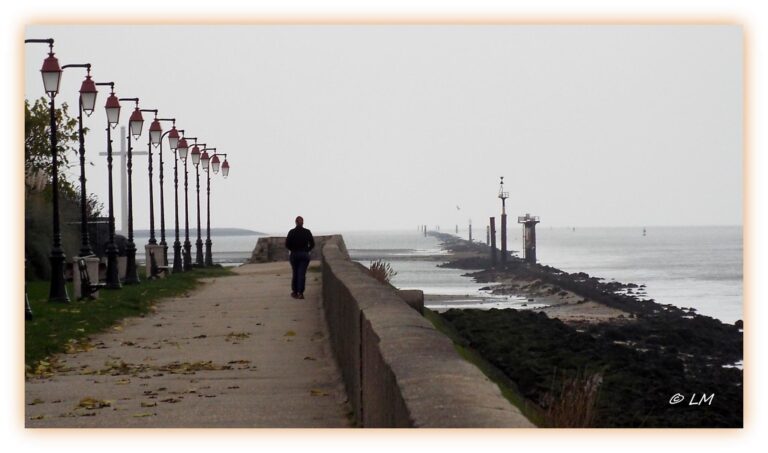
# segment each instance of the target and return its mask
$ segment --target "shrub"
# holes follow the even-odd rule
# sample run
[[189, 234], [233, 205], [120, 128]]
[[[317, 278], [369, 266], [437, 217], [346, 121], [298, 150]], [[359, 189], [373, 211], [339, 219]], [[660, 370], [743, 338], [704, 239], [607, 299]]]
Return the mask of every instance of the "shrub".
[[370, 275], [379, 281], [383, 283], [390, 283], [390, 281], [397, 273], [391, 266], [390, 264], [380, 259], [378, 260], [372, 261], [368, 271]]
[[546, 402], [547, 408], [545, 419], [548, 427], [570, 428], [593, 427], [596, 413], [596, 407], [600, 386], [603, 380], [602, 373], [587, 374], [586, 372], [579, 372], [572, 376], [564, 377], [559, 388], [549, 394]]

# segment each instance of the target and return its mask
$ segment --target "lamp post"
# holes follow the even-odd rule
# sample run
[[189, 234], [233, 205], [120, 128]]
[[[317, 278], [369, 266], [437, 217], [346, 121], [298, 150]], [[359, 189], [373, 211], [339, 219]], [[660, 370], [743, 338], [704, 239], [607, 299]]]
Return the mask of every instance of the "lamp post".
[[159, 148], [159, 157], [160, 171], [159, 176], [160, 198], [160, 209], [161, 237], [160, 244], [163, 248], [164, 266], [168, 266], [168, 246], [166, 240], [164, 214], [164, 189], [163, 185], [164, 177], [164, 167], [162, 149], [162, 140], [167, 134], [169, 139], [169, 145], [172, 151], [176, 152], [179, 140], [179, 132], [175, 126], [175, 118], [167, 119], [162, 118], [157, 121], [173, 121], [173, 128], [166, 132], [161, 136]]
[[106, 251], [107, 257], [106, 287], [110, 289], [119, 289], [121, 286], [119, 277], [118, 262], [118, 250], [115, 240], [115, 228], [114, 215], [113, 192], [112, 165], [113, 160], [112, 153], [112, 146], [111, 129], [117, 126], [119, 120], [120, 106], [119, 100], [115, 95], [113, 82], [106, 83], [96, 83], [97, 86], [110, 86], [111, 91], [110, 95], [107, 99], [105, 107], [107, 115], [108, 123], [106, 130], [107, 134], [107, 152], [108, 174], [108, 205], [109, 239]]
[[41, 70], [45, 91], [50, 98], [50, 118], [52, 181], [53, 227], [52, 247], [50, 257], [51, 275], [49, 297], [49, 302], [56, 302], [69, 303], [69, 298], [66, 288], [64, 276], [64, 266], [65, 256], [61, 244], [61, 238], [58, 195], [58, 163], [57, 134], [55, 110], [55, 97], [58, 92], [61, 78], [62, 70], [53, 52], [54, 39], [26, 39], [24, 43], [46, 43], [50, 46], [48, 56], [44, 61]]
[[87, 197], [85, 167], [85, 154], [83, 124], [83, 111], [89, 117], [94, 110], [97, 93], [96, 87], [90, 75], [91, 64], [66, 64], [60, 69], [77, 68], [85, 68], [87, 71], [86, 77], [81, 86], [78, 104], [78, 128], [81, 194], [80, 198], [81, 218], [81, 246], [79, 254], [80, 257], [93, 255], [89, 240], [87, 216]]
[[[148, 243], [154, 245], [158, 243], [155, 237], [154, 220], [154, 207], [153, 186], [152, 182], [153, 170], [152, 146], [158, 146], [162, 133], [162, 129], [157, 117], [158, 109], [141, 109], [141, 112], [149, 112], [154, 113], [154, 119], [150, 126], [149, 132], [147, 152], [148, 152], [148, 175], [149, 185], [150, 233]], [[146, 259], [150, 259], [148, 255]]]
[[[188, 197], [188, 177], [187, 156], [183, 156], [184, 163], [185, 181], [184, 185], [185, 193], [185, 230], [184, 253], [183, 266], [184, 264], [184, 271], [191, 270], [192, 266], [191, 251], [191, 244], [189, 238]], [[197, 142], [197, 138], [194, 138], [195, 144], [191, 152], [190, 153], [193, 159], [194, 164], [195, 155], [197, 155], [199, 159], [199, 146]], [[205, 147], [206, 144], [199, 145]], [[198, 188], [199, 186], [199, 177], [198, 179]]]
[[191, 154], [192, 162], [195, 167], [196, 179], [197, 215], [197, 232], [195, 265], [200, 267], [204, 266], [203, 255], [203, 247], [201, 236], [200, 199], [200, 188], [199, 167], [201, 158], [201, 154], [198, 146], [195, 146], [190, 153]]
[[206, 150], [213, 150], [214, 154], [210, 158], [210, 165], [206, 162], [203, 163], [203, 167], [206, 172], [207, 178], [207, 223], [206, 227], [207, 233], [207, 238], [205, 242], [205, 266], [213, 266], [212, 255], [212, 243], [210, 233], [210, 171], [212, 170], [214, 174], [218, 173], [220, 166], [220, 161], [219, 156], [224, 156], [226, 166], [225, 166], [227, 175], [224, 175], [225, 179], [228, 174], [229, 169], [229, 165], [226, 160], [227, 153], [217, 153], [215, 148], [206, 148]]
[[[185, 191], [186, 189], [186, 160], [188, 149], [188, 144], [185, 136], [178, 141], [174, 162], [174, 187], [175, 209], [175, 230], [174, 253], [174, 259], [173, 272], [181, 272], [188, 269], [182, 264], [184, 260], [183, 260], [181, 252], [181, 247], [179, 229], [179, 214], [178, 191], [178, 160], [181, 159], [184, 161], [185, 169]], [[186, 208], [186, 197], [185, 199], [185, 210]]]
[[126, 246], [126, 259], [127, 257], [126, 271], [123, 282], [126, 284], [139, 284], [139, 279], [135, 260], [136, 252], [136, 247], [134, 242], [133, 227], [132, 192], [132, 149], [131, 134], [136, 140], [140, 137], [143, 125], [143, 119], [139, 105], [139, 98], [119, 98], [119, 101], [134, 101], [136, 105], [129, 120], [129, 129], [127, 155], [127, 163], [126, 167], [127, 171], [128, 199], [128, 236]]

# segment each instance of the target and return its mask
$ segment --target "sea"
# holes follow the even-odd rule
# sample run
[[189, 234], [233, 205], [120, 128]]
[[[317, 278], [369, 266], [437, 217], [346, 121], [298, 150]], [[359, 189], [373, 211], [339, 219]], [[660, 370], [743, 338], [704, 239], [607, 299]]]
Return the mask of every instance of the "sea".
[[[537, 257], [539, 262], [569, 272], [584, 272], [594, 277], [645, 286], [646, 296], [660, 303], [695, 309], [700, 314], [714, 317], [730, 324], [743, 318], [743, 239], [741, 226], [697, 226], [691, 227], [537, 228]], [[367, 265], [376, 260], [386, 260], [397, 273], [390, 282], [400, 289], [422, 289], [427, 297], [427, 306], [439, 310], [449, 308], [537, 308], [536, 304], [519, 297], [491, 295], [487, 283], [478, 283], [465, 274], [473, 271], [438, 267], [449, 258], [437, 239], [423, 234], [415, 228], [411, 231], [341, 232], [352, 259]], [[226, 266], [237, 266], [247, 261], [260, 236], [255, 235], [213, 237], [213, 261]], [[510, 230], [508, 248], [513, 251], [521, 250], [521, 238]], [[135, 243], [144, 244], [148, 238], [136, 236]], [[143, 260], [143, 247], [139, 246], [138, 260]], [[466, 239], [466, 231], [456, 234]]]

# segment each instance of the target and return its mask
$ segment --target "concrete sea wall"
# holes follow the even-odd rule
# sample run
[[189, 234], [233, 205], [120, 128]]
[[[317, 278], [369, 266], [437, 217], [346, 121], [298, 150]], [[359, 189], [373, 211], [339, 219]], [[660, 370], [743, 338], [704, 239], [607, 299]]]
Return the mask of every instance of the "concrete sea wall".
[[[251, 263], [259, 263], [281, 261], [287, 261], [289, 256], [288, 250], [285, 247], [286, 236], [278, 237], [263, 237], [259, 238], [249, 261]], [[312, 260], [319, 260], [323, 245], [332, 238], [341, 238], [341, 235], [329, 235], [327, 236], [314, 236], [315, 246], [310, 256]], [[340, 241], [343, 245], [343, 240]], [[343, 249], [346, 253], [346, 248]]]
[[323, 304], [332, 344], [346, 387], [356, 420], [365, 427], [534, 427], [521, 413], [502, 396], [497, 386], [490, 381], [475, 367], [459, 356], [451, 342], [399, 296], [396, 290], [375, 280], [349, 258], [341, 236], [327, 237], [320, 248], [323, 262]]

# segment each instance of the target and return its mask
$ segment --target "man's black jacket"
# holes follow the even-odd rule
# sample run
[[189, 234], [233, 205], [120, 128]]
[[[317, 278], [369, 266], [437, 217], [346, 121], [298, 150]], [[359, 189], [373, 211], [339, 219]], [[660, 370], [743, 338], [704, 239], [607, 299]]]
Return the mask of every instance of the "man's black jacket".
[[315, 244], [311, 231], [305, 228], [296, 226], [298, 227], [290, 230], [287, 236], [285, 245], [291, 252], [302, 251], [310, 252], [314, 248]]

